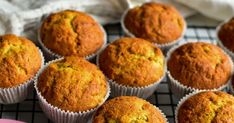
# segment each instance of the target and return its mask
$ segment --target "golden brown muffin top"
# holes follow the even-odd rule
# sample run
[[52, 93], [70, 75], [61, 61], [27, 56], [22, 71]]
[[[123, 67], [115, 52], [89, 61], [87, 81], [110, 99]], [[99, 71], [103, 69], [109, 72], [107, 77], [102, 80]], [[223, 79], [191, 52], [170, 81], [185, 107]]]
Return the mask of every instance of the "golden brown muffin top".
[[120, 96], [107, 101], [107, 102], [98, 109], [93, 118], [93, 123], [166, 123], [165, 119], [161, 113], [158, 109], [148, 102], [140, 98], [132, 96]]
[[107, 93], [107, 86], [105, 78], [101, 71], [94, 65], [82, 58], [71, 56], [69, 57], [66, 57], [62, 60], [60, 60], [50, 64], [41, 74], [38, 79], [38, 88], [44, 98], [51, 104], [61, 109], [74, 112], [85, 111], [97, 107], [104, 99]]
[[53, 52], [63, 56], [75, 55], [83, 57], [94, 53], [103, 45], [104, 41], [104, 34], [100, 26], [99, 25], [93, 18], [86, 14], [82, 12], [74, 11], [70, 10], [66, 10], [57, 13], [51, 14], [42, 24], [40, 33], [41, 39], [44, 45]]
[[124, 21], [125, 27], [132, 33], [137, 37], [149, 40], [150, 41], [159, 44], [163, 44], [172, 42], [179, 38], [182, 34], [185, 26], [185, 22], [183, 18], [176, 9], [172, 6], [158, 3], [150, 2], [151, 3], [146, 3], [141, 6], [139, 6], [129, 10], [126, 15]]
[[193, 88], [200, 89], [211, 89], [218, 88], [223, 85], [227, 83], [231, 75], [232, 66], [228, 57], [220, 48], [212, 44], [201, 42], [198, 42], [194, 43], [188, 43], [183, 45], [178, 48], [172, 53], [170, 58], [167, 63], [168, 67], [168, 69], [173, 78], [177, 80], [182, 84]]
[[101, 54], [99, 58], [99, 62], [100, 68], [106, 75], [108, 78], [113, 80], [120, 84], [131, 86], [140, 87], [149, 85], [157, 81], [163, 76], [164, 72], [164, 57], [160, 49], [155, 46], [147, 41], [142, 39], [136, 38], [121, 38], [110, 44]]
[[223, 25], [221, 27], [218, 33], [218, 36], [221, 41], [223, 45], [233, 52], [234, 52], [234, 18], [231, 19]]
[[234, 121], [234, 98], [233, 96], [226, 93], [217, 91], [218, 92], [207, 91], [209, 92], [202, 92], [195, 95], [191, 97], [184, 102], [179, 109], [178, 114], [178, 122], [181, 123], [229, 123], [233, 123]]
[[41, 64], [42, 59], [39, 51], [37, 47], [29, 40], [28, 39], [11, 34], [7, 34], [5, 35], [1, 35], [0, 38], [0, 87], [3, 88], [7, 88], [16, 86], [21, 84], [32, 78], [37, 72], [40, 68], [42, 63]]

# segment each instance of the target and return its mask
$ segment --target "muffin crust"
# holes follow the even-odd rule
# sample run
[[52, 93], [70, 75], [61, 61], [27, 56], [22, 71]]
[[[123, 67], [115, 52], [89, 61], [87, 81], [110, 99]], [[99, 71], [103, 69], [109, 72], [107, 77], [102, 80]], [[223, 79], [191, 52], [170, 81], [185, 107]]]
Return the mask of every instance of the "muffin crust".
[[71, 111], [75, 112], [84, 111], [94, 108], [100, 104], [104, 99], [106, 95], [107, 91], [107, 87], [105, 78], [101, 71], [94, 65], [83, 59], [75, 56], [69, 56], [71, 57], [66, 57], [62, 60], [52, 63], [45, 69], [39, 77], [37, 86], [43, 97], [52, 105], [64, 110]]
[[42, 59], [39, 51], [35, 45], [29, 40], [28, 39], [11, 34], [8, 34], [0, 36], [0, 87], [3, 88], [7, 88], [16, 86], [22, 84], [33, 77], [37, 72], [40, 68], [42, 63], [41, 64]]
[[108, 78], [113, 80], [120, 84], [129, 86], [140, 87], [149, 85], [157, 81], [163, 76], [164, 72], [164, 57], [161, 51], [161, 50], [145, 40], [137, 38], [121, 38], [110, 44], [100, 55], [99, 60], [99, 64], [100, 68]]
[[234, 121], [234, 98], [233, 96], [223, 92], [213, 92], [209, 91], [207, 92], [202, 92], [195, 95], [186, 100], [181, 106], [178, 112], [178, 122], [181, 123], [207, 123], [233, 123]]
[[108, 101], [98, 109], [94, 116], [93, 121], [93, 123], [166, 123], [165, 119], [162, 115], [153, 105], [146, 101], [137, 97], [125, 96], [119, 96], [121, 97], [117, 97]]
[[82, 57], [93, 54], [94, 53], [103, 45], [104, 41], [104, 34], [97, 22], [96, 23], [94, 19], [93, 18], [86, 14], [81, 12], [69, 10], [65, 10], [57, 13], [51, 14], [43, 23], [41, 27], [40, 33], [41, 39], [43, 43], [47, 48], [56, 53], [63, 56], [76, 55]]
[[221, 41], [223, 45], [233, 52], [234, 52], [234, 18], [232, 18], [229, 22], [225, 23], [220, 29], [218, 33], [218, 36]]
[[223, 53], [223, 51], [218, 47], [212, 44], [201, 42], [198, 42], [194, 43], [188, 43], [183, 45], [178, 48], [172, 53], [170, 58], [168, 61], [167, 65], [171, 75], [182, 84], [187, 86], [190, 87], [198, 89], [212, 89], [217, 88], [227, 83], [231, 75], [231, 64], [227, 55]]
[[172, 42], [181, 37], [183, 31], [185, 26], [185, 22], [183, 18], [176, 9], [172, 6], [158, 3], [150, 2], [151, 3], [146, 3], [141, 6], [139, 6], [129, 10], [125, 17], [124, 22], [126, 28], [137, 37], [145, 39], [158, 44], [163, 44]]

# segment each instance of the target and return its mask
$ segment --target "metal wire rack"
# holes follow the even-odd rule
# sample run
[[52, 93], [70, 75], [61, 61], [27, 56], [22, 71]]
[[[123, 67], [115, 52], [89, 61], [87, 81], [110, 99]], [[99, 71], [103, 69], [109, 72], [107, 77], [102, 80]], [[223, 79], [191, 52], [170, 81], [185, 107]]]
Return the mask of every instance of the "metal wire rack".
[[[49, 123], [51, 122], [44, 114], [40, 108], [39, 103], [34, 90], [29, 96], [26, 100], [20, 103], [8, 105], [5, 105], [1, 104], [0, 107], [0, 118], [13, 119], [19, 120], [22, 121], [29, 123]], [[160, 108], [166, 115], [170, 123], [174, 123], [174, 111], [176, 107], [179, 100], [175, 97], [174, 97], [169, 88], [168, 84], [165, 79], [159, 86], [153, 95], [146, 100], [150, 101], [153, 104]], [[183, 41], [194, 40], [208, 41], [209, 42], [216, 43], [215, 32], [215, 27], [208, 27], [204, 26], [200, 27], [193, 26], [189, 26], [187, 30], [183, 39]], [[121, 28], [120, 24], [110, 24], [112, 25], [108, 25], [104, 26], [105, 29], [107, 33], [108, 43], [109, 43], [120, 37], [124, 37], [124, 33]]]

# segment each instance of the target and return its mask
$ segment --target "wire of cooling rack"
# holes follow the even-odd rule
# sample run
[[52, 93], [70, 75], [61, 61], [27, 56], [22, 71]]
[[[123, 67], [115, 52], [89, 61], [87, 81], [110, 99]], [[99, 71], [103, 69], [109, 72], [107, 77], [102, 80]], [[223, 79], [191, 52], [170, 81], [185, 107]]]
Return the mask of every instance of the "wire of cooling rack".
[[[51, 122], [44, 114], [40, 108], [39, 103], [38, 105], [38, 100], [36, 97], [35, 91], [32, 92], [26, 100], [20, 103], [8, 105], [5, 105], [1, 104], [0, 107], [0, 118], [14, 119], [19, 120], [30, 123], [49, 123]], [[150, 101], [153, 104], [160, 108], [166, 115], [170, 123], [174, 123], [174, 111], [176, 107], [179, 100], [175, 97], [173, 95], [171, 91], [167, 82], [163, 81], [159, 86], [153, 95], [146, 100]], [[183, 41], [194, 40], [208, 41], [209, 42], [216, 43], [215, 39], [215, 28], [213, 27], [208, 27], [202, 26], [204, 27], [189, 26], [187, 30], [183, 39]], [[124, 36], [123, 30], [121, 28], [120, 24], [110, 24], [112, 25], [108, 25], [104, 26], [105, 29], [107, 33], [108, 43], [109, 43], [119, 38]]]

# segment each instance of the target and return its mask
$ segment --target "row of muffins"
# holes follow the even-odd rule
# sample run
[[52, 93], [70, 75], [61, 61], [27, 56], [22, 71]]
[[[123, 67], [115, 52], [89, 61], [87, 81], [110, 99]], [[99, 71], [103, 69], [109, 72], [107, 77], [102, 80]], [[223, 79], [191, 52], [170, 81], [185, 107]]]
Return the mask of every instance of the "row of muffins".
[[[99, 72], [95, 66], [89, 63], [83, 59], [76, 57], [67, 57], [64, 59], [60, 59], [49, 63], [47, 67], [41, 70], [38, 75], [38, 81], [41, 83], [38, 83], [38, 90], [36, 86], [36, 88], [39, 95], [39, 101], [43, 101], [41, 102], [42, 108], [48, 116], [53, 115], [58, 116], [56, 120], [52, 119], [56, 122], [72, 122], [83, 121], [87, 120], [85, 116], [79, 117], [79, 114], [83, 114], [87, 115], [90, 111], [78, 113], [78, 119], [76, 119], [77, 113], [72, 113], [71, 116], [69, 111], [76, 112], [88, 109], [95, 106], [101, 102], [93, 100], [100, 100], [106, 92], [105, 93], [106, 88], [104, 76]], [[187, 121], [196, 122], [199, 120], [199, 122], [208, 121], [230, 121], [231, 123], [233, 116], [233, 109], [234, 103], [233, 96], [227, 94], [223, 92], [212, 92], [208, 91], [199, 93], [191, 94], [185, 97], [178, 106], [176, 116], [178, 122], [183, 122]], [[155, 107], [147, 102], [141, 99], [134, 97], [118, 97], [110, 100], [99, 108], [93, 117], [93, 122], [101, 123], [102, 122], [160, 122], [164, 123], [167, 122], [164, 116], [160, 110]], [[61, 84], [67, 85], [74, 81], [74, 78], [77, 82], [77, 78], [84, 79], [82, 82], [87, 82], [87, 80], [91, 79], [90, 85], [82, 92], [75, 92], [83, 89], [73, 90], [68, 90], [73, 87], [77, 88], [81, 88], [85, 86], [72, 85], [67, 88], [66, 86], [61, 86]], [[93, 76], [99, 76], [95, 80], [91, 77], [86, 78], [87, 72], [88, 70], [90, 74], [95, 73]], [[79, 75], [84, 72], [85, 78], [79, 76], [72, 76], [77, 75], [75, 71], [79, 71]], [[98, 96], [102, 96], [100, 99], [92, 95], [99, 92]], [[61, 111], [60, 109], [67, 109], [68, 112]], [[75, 94], [81, 94], [86, 96], [84, 97], [80, 96]], [[7, 41], [12, 39], [7, 40], [3, 37], [3, 42]], [[100, 79], [99, 84], [95, 83], [94, 81], [98, 81]], [[86, 90], [88, 89], [92, 89], [91, 92]], [[53, 109], [54, 106], [57, 106], [58, 108]], [[93, 83], [95, 86], [95, 88], [92, 87]], [[44, 97], [48, 99], [44, 101]], [[56, 115], [58, 113], [64, 115]], [[205, 114], [200, 116], [200, 113]], [[57, 76], [59, 77], [54, 77], [53, 75]], [[203, 108], [205, 108], [205, 112], [204, 112]], [[126, 111], [129, 107], [130, 109]], [[55, 90], [59, 89], [59, 91]], [[88, 97], [92, 96], [92, 98]], [[45, 102], [48, 101], [49, 103]]]
[[[134, 79], [138, 77], [136, 75], [134, 78], [135, 69], [133, 69], [138, 67], [132, 67], [131, 65], [129, 65], [127, 60], [129, 59], [132, 65], [133, 64], [137, 64], [135, 65], [138, 66], [137, 63], [134, 63], [134, 59], [136, 61], [142, 61], [140, 60], [146, 61], [150, 60], [149, 59], [153, 60], [153, 62], [147, 63], [147, 65], [151, 65], [151, 64], [155, 65], [155, 63], [156, 63], [156, 67], [158, 67], [158, 62], [156, 62], [154, 60], [154, 58], [161, 58], [159, 61], [163, 61], [162, 58], [162, 57], [153, 57], [151, 58], [148, 56], [155, 56], [155, 51], [158, 51], [156, 50], [152, 50], [153, 49], [157, 48], [156, 47], [151, 44], [146, 46], [154, 46], [146, 48], [145, 47], [144, 41], [145, 42], [149, 43], [143, 39], [133, 38], [123, 38], [116, 41], [115, 41], [109, 45], [105, 49], [100, 55], [101, 56], [96, 58], [102, 58], [102, 55], [107, 57], [103, 57], [104, 59], [103, 63], [100, 62], [100, 60], [97, 60], [102, 71], [102, 68], [100, 64], [100, 63], [105, 65], [102, 66], [106, 67], [108, 65], [104, 63], [107, 62], [108, 62], [110, 67], [105, 68], [109, 73], [105, 74], [109, 77], [108, 78], [112, 76], [114, 77], [112, 79], [116, 81], [114, 82], [121, 82], [118, 84], [124, 84], [121, 86], [127, 85], [129, 85], [125, 87], [132, 86], [137, 86], [137, 84], [140, 86], [143, 83], [138, 83], [139, 82]], [[228, 76], [223, 76], [227, 78], [224, 80], [225, 85], [227, 83], [229, 83], [225, 80], [228, 79], [231, 75], [231, 65], [230, 61], [231, 61], [226, 54], [223, 53], [221, 49], [214, 45], [208, 44], [210, 43], [204, 43], [200, 42], [198, 43], [188, 43], [182, 46], [181, 45], [182, 48], [181, 49], [177, 48], [180, 50], [186, 49], [188, 47], [192, 45], [193, 48], [191, 49], [196, 49], [195, 52], [192, 52], [190, 53], [196, 56], [197, 56], [196, 52], [197, 53], [202, 53], [197, 51], [201, 50], [199, 51], [204, 51], [204, 53], [206, 53], [210, 50], [216, 52], [214, 53], [215, 58], [209, 58], [213, 55], [207, 54], [209, 55], [201, 54], [199, 56], [201, 57], [197, 57], [198, 58], [203, 58], [202, 61], [205, 60], [205, 62], [207, 62], [206, 65], [209, 64], [207, 70], [214, 69], [213, 67], [215, 66], [212, 65], [216, 65], [216, 62], [220, 62], [219, 64], [221, 68], [225, 67], [230, 69], [227, 69], [227, 75], [230, 75], [227, 77]], [[147, 119], [147, 118], [132, 118], [130, 114], [126, 116], [123, 114], [124, 115], [116, 115], [116, 117], [115, 117], [108, 113], [111, 111], [105, 108], [106, 104], [108, 108], [109, 101], [107, 103], [100, 107], [94, 117], [94, 121], [97, 122], [103, 122], [103, 121], [103, 117], [105, 119], [104, 121], [115, 122], [121, 122], [121, 120], [128, 120], [128, 118], [131, 118], [130, 121], [143, 121]], [[111, 89], [111, 91], [116, 92], [123, 95], [128, 94], [128, 93], [121, 92], [121, 89], [124, 89], [120, 87], [120, 89], [115, 89]], [[127, 80], [129, 81], [120, 81], [122, 80], [126, 77], [121, 74], [125, 72], [126, 70], [127, 72], [127, 73], [131, 73], [130, 75], [132, 76], [126, 76]], [[111, 112], [115, 112], [115, 107], [116, 105], [117, 111], [121, 110], [117, 107], [119, 107], [118, 103], [115, 105], [112, 105]], [[50, 110], [48, 110], [52, 108], [46, 108], [48, 109], [44, 112], [48, 112], [49, 114], [53, 114], [54, 111], [50, 112]], [[105, 114], [101, 114], [101, 117], [99, 113], [99, 112], [102, 112], [107, 113], [108, 116], [102, 116]], [[136, 46], [134, 48], [132, 47], [129, 48], [129, 43], [131, 44], [135, 44], [132, 46]], [[121, 69], [121, 67], [123, 63], [126, 63], [126, 66], [122, 67], [125, 69]], [[159, 62], [160, 67], [163, 71], [163, 67], [161, 63]], [[73, 68], [72, 65], [61, 65], [63, 66], [67, 66]], [[218, 92], [216, 93], [220, 93], [224, 95], [229, 95], [221, 92]], [[53, 98], [51, 100], [55, 101], [59, 98]], [[108, 60], [115, 59], [113, 62], [109, 62]], [[221, 82], [221, 86], [223, 84], [222, 81], [218, 81], [219, 85]], [[208, 83], [208, 86], [210, 81], [209, 81], [205, 83], [204, 86]], [[228, 117], [228, 118], [232, 116], [231, 114], [226, 116]], [[111, 88], [112, 88], [112, 84], [111, 84], [113, 81], [110, 82]], [[139, 77], [143, 77], [145, 75], [143, 74]], [[156, 52], [157, 55], [160, 56], [159, 53]], [[184, 55], [183, 51], [180, 55]], [[220, 59], [216, 59], [216, 57], [220, 57]], [[140, 93], [143, 91], [140, 91], [136, 93]], [[184, 109], [186, 113], [187, 110], [188, 109]], [[206, 61], [206, 60], [210, 61], [210, 63]], [[134, 93], [131, 93], [131, 95], [134, 95]], [[118, 99], [122, 97], [120, 97], [115, 98]], [[79, 121], [84, 121], [80, 119], [79, 119]], [[66, 108], [70, 106], [65, 106]], [[137, 42], [141, 42], [142, 43], [137, 43]], [[144, 91], [143, 94], [146, 94]], [[151, 118], [150, 117], [151, 115], [147, 117]], [[119, 117], [121, 118], [119, 120], [118, 116]], [[172, 61], [174, 62], [176, 59]], [[118, 66], [117, 68], [114, 66]], [[220, 99], [221, 101], [224, 99]], [[69, 122], [73, 122], [71, 121], [69, 120]], [[151, 51], [151, 53], [150, 54], [150, 49]], [[218, 61], [221, 60], [222, 62]], [[183, 122], [183, 119], [182, 121], [179, 122]], [[175, 53], [177, 53], [176, 50]], [[143, 66], [139, 67], [142, 68], [142, 67]], [[174, 68], [174, 67], [175, 66], [171, 67]], [[200, 83], [198, 84], [203, 84], [201, 83]], [[47, 89], [46, 89], [44, 90], [49, 90]], [[59, 94], [57, 95], [62, 95], [60, 94]], [[232, 103], [231, 103], [232, 105], [234, 104]], [[219, 105], [217, 104], [216, 104], [214, 105]], [[74, 109], [74, 108], [75, 107], [71, 108]], [[196, 110], [195, 113], [197, 113]], [[62, 116], [60, 115], [59, 115], [57, 116]], [[75, 119], [73, 120], [78, 120], [76, 119]], [[149, 121], [151, 120], [149, 119], [148, 119]], [[184, 49], [183, 46], [185, 47]], [[138, 51], [137, 53], [135, 52]], [[131, 54], [128, 53], [130, 52]], [[196, 57], [195, 57], [192, 58], [196, 58]], [[197, 62], [196, 60], [195, 63]], [[217, 66], [216, 67], [220, 67], [218, 66]], [[225, 75], [226, 73], [223, 74]], [[62, 104], [61, 107], [63, 106]], [[115, 84], [114, 87], [115, 88]]]
[[[177, 106], [175, 113], [175, 119], [176, 123], [201, 123], [205, 122], [207, 123], [218, 122], [216, 123], [223, 122], [232, 123], [234, 120], [234, 96], [228, 94], [224, 92], [218, 91], [200, 91], [194, 92], [189, 94], [182, 98]], [[92, 119], [92, 123], [102, 123], [106, 122], [111, 123], [130, 123], [134, 122], [151, 123], [163, 123], [167, 122], [164, 115], [159, 110], [155, 110], [156, 107], [141, 99], [136, 97], [125, 96], [121, 96], [109, 100], [97, 110]]]
[[[93, 58], [92, 56], [99, 53], [101, 49], [105, 46], [106, 42], [106, 35], [104, 30], [93, 18], [89, 16], [84, 13], [72, 10], [67, 10], [55, 13], [50, 15], [45, 19], [43, 21], [38, 32], [38, 40], [46, 54], [54, 59], [63, 56], [75, 55], [88, 58]], [[128, 36], [142, 38], [149, 41], [164, 50], [168, 49], [172, 46], [180, 41], [186, 30], [186, 22], [176, 9], [172, 6], [158, 3], [150, 2], [151, 3], [146, 3], [141, 6], [130, 9], [125, 12], [122, 17], [121, 24], [124, 30]]]
[[[139, 69], [138, 73], [133, 73], [127, 69], [123, 69], [127, 66], [131, 66], [132, 65], [128, 63], [124, 64], [128, 59], [129, 61], [128, 57], [130, 57], [130, 62], [134, 62], [134, 60], [138, 60], [142, 57], [142, 53], [136, 53], [136, 50], [130, 48], [126, 50], [125, 48], [124, 50], [124, 46], [119, 46], [117, 45], [122, 45], [117, 43], [115, 45], [119, 48], [110, 48], [109, 54], [104, 52], [103, 59], [102, 61], [101, 59], [101, 63], [99, 63], [99, 59], [97, 60], [99, 65], [100, 64], [104, 64], [103, 70], [104, 69], [106, 69], [107, 73], [103, 72], [106, 74], [110, 74], [110, 78], [114, 79], [114, 83], [116, 80], [122, 84], [128, 87], [131, 86], [138, 86], [138, 84], [143, 84], [140, 82], [136, 80], [139, 80], [132, 76], [139, 76], [140, 71], [141, 72], [145, 73], [144, 72], [144, 70], [142, 71], [138, 68], [142, 68], [144, 66], [138, 66], [134, 68], [134, 67], [131, 69]], [[217, 65], [218, 66], [222, 66], [217, 68], [228, 68], [227, 71], [224, 71], [224, 75], [223, 79], [221, 75], [221, 81], [219, 81], [220, 78], [217, 77], [218, 81], [215, 82], [217, 83], [214, 88], [217, 88], [224, 84], [228, 83], [227, 80], [229, 80], [231, 73], [231, 66], [232, 66], [229, 59], [228, 58], [223, 56], [222, 51], [220, 53], [220, 49], [217, 49], [211, 46], [211, 47], [208, 46], [207, 50], [213, 51], [211, 50], [217, 50], [217, 54], [213, 53], [219, 57], [220, 54], [221, 59], [221, 63], [223, 62], [222, 60], [224, 60], [225, 64]], [[119, 54], [122, 54], [120, 60], [117, 62], [112, 64], [108, 64], [108, 63], [112, 63], [114, 61], [118, 58], [118, 52], [115, 51], [119, 51]], [[215, 58], [211, 58], [204, 62], [210, 63], [209, 62], [210, 59], [213, 62], [215, 62], [214, 64], [219, 64], [219, 61], [216, 63], [216, 58], [214, 57]], [[115, 122], [119, 122], [118, 117], [117, 119], [113, 119], [105, 120], [104, 121]], [[123, 88], [117, 84], [117, 86], [115, 82], [114, 88], [115, 86], [115, 90], [119, 90], [119, 88]], [[212, 70], [212, 69], [207, 73], [212, 75], [210, 76], [215, 76], [212, 74], [216, 74], [216, 72], [212, 71]], [[213, 88], [211, 82], [208, 81], [208, 89]], [[211, 54], [207, 53], [208, 55], [204, 55], [204, 57], [209, 57], [209, 55], [213, 55], [211, 51]], [[117, 92], [117, 94], [119, 93], [123, 94], [124, 93], [133, 93], [131, 92]], [[143, 57], [147, 56], [147, 52], [145, 54], [143, 50]], [[122, 81], [125, 79], [130, 80], [127, 84], [126, 81]], [[112, 116], [110, 116], [104, 117], [104, 119], [108, 119]], [[100, 107], [100, 112], [104, 111]], [[106, 57], [110, 57], [111, 61], [107, 61], [110, 60]], [[140, 79], [143, 78], [140, 73]], [[129, 45], [130, 44], [126, 44], [122, 43], [125, 45]], [[137, 63], [135, 64], [142, 65], [141, 63], [139, 64]], [[110, 68], [105, 65], [111, 66]], [[162, 71], [162, 65], [160, 68]], [[103, 116], [101, 121], [103, 122], [103, 118]], [[131, 39], [127, 39], [125, 40], [129, 40]], [[194, 46], [195, 48], [198, 46]], [[153, 59], [151, 58], [149, 57], [149, 59]], [[99, 57], [102, 57], [102, 53], [101, 56]], [[128, 89], [124, 90], [127, 91]], [[129, 53], [129, 54], [126, 53], [130, 52]], [[198, 72], [200, 72], [199, 69]], [[220, 73], [220, 71], [217, 72]], [[130, 25], [132, 24], [131, 22]], [[133, 27], [135, 26], [130, 26]], [[131, 54], [133, 55], [128, 55]], [[203, 60], [205, 59], [200, 59]], [[151, 65], [147, 66], [148, 67]], [[210, 67], [209, 65], [208, 68]]]
[[[38, 88], [37, 92], [42, 95], [42, 102], [45, 101], [43, 98], [46, 98], [49, 103], [55, 106], [61, 106], [61, 109], [65, 109], [63, 107], [70, 108], [66, 110], [72, 111], [76, 109], [73, 106], [74, 102], [82, 103], [83, 100], [91, 102], [95, 102], [89, 105], [84, 103], [82, 107], [84, 110], [89, 109], [93, 106], [95, 107], [99, 104], [101, 104], [108, 92], [108, 84], [104, 84], [103, 77], [101, 77], [101, 84], [97, 84], [97, 77], [99, 75], [96, 68], [91, 65], [83, 60], [79, 59], [75, 57], [69, 57], [50, 65], [45, 69], [43, 69], [43, 73], [37, 75], [43, 75], [44, 77], [37, 79], [42, 82], [40, 86], [39, 81], [38, 83], [39, 88]], [[137, 86], [143, 87], [149, 85], [153, 83], [158, 83], [163, 76], [165, 72], [165, 67], [166, 65], [161, 51], [153, 45], [142, 39], [132, 38], [124, 38], [109, 45], [98, 58], [102, 59], [104, 60], [97, 60], [101, 68], [109, 79], [111, 79], [120, 84], [134, 87]], [[201, 44], [208, 47], [208, 51], [217, 50], [214, 54], [221, 58], [221, 64], [218, 66], [223, 66], [223, 58], [225, 64], [228, 64], [228, 58], [223, 55], [219, 48], [214, 48], [214, 46], [209, 46], [209, 44]], [[44, 110], [46, 111], [47, 115], [51, 115], [53, 113], [51, 110], [51, 105], [46, 105]], [[155, 87], [145, 91], [138, 91], [134, 93], [143, 92], [143, 94], [148, 96], [153, 93], [147, 95], [151, 90], [155, 91]], [[68, 18], [68, 21], [74, 19], [72, 15], [61, 15], [62, 18]], [[66, 24], [69, 22], [65, 21], [57, 20], [54, 24], [62, 23]], [[231, 76], [228, 75], [230, 68], [225, 72], [227, 76], [224, 77], [224, 80]], [[71, 85], [79, 81], [83, 82], [79, 86]], [[216, 64], [216, 56], [209, 59]], [[117, 85], [116, 89], [119, 90], [125, 88]], [[226, 81], [219, 81], [218, 84], [226, 83]], [[89, 88], [83, 88], [88, 82]], [[79, 97], [85, 96], [93, 98], [85, 98], [87, 97], [76, 99]], [[211, 56], [208, 52], [208, 55], [204, 55], [204, 58]], [[148, 83], [143, 83], [141, 82], [146, 79]], [[87, 90], [91, 88], [93, 90], [91, 93]], [[60, 35], [58, 38], [59, 39], [65, 38]], [[196, 48], [201, 46], [199, 44], [194, 46]], [[56, 30], [56, 26], [52, 28], [52, 30]], [[131, 93], [135, 91], [129, 90], [132, 92], [125, 92], [127, 93]], [[81, 90], [81, 92], [76, 92], [77, 90]], [[48, 38], [48, 42], [52, 39]], [[100, 92], [100, 96], [96, 94]], [[78, 109], [78, 111], [82, 111], [82, 109]], [[81, 64], [77, 63], [78, 60]], [[209, 65], [209, 62], [205, 63]], [[155, 71], [158, 74], [154, 74]], [[62, 89], [62, 92], [58, 91]], [[73, 88], [73, 91], [69, 90]], [[57, 35], [53, 34], [48, 34], [51, 35]], [[50, 30], [49, 32], [54, 32]], [[212, 57], [212, 52], [210, 52]], [[123, 80], [128, 80], [127, 82]], [[86, 106], [89, 108], [84, 108]], [[95, 77], [95, 80], [92, 78]], [[195, 53], [191, 53], [192, 55]], [[219, 59], [217, 61], [220, 62]], [[93, 74], [97, 74], [97, 76]], [[115, 87], [116, 85], [112, 85]], [[75, 93], [79, 93], [78, 95]], [[129, 89], [125, 90], [128, 91]]]
[[[92, 18], [84, 15], [84, 13], [73, 11], [64, 11], [50, 15], [42, 24], [40, 38], [47, 49], [49, 49], [63, 56], [70, 55], [86, 56], [91, 54], [98, 50], [105, 39], [101, 35], [101, 28]], [[112, 44], [107, 49], [112, 51], [107, 51], [100, 55], [100, 67], [109, 79], [116, 81], [122, 85], [126, 85], [123, 81], [128, 81], [127, 86], [133, 86], [142, 87], [147, 86], [157, 81], [162, 77], [165, 70], [163, 70], [164, 67], [163, 58], [158, 58], [157, 52], [155, 57], [149, 47], [139, 46], [130, 39], [122, 39], [127, 41], [118, 41], [121, 43]], [[206, 46], [206, 44], [199, 44], [203, 46], [193, 45], [189, 46], [184, 50], [185, 55], [180, 57], [184, 57], [184, 61], [178, 58], [177, 59], [178, 63], [170, 62], [168, 64], [170, 73], [169, 78], [175, 79], [181, 81], [183, 85], [198, 89], [217, 89], [223, 85], [225, 85], [229, 79], [232, 71], [232, 67], [229, 63], [228, 58], [223, 55], [220, 50], [211, 46]], [[162, 4], [154, 3], [146, 3], [139, 7], [136, 7], [127, 11], [124, 15], [122, 25], [126, 27], [130, 32], [137, 36], [158, 44], [166, 44], [172, 42], [180, 37], [183, 33], [186, 24], [184, 20], [174, 8], [174, 7]], [[78, 49], [89, 45], [94, 45], [86, 48], [88, 49], [93, 48], [93, 52], [89, 52], [86, 54], [79, 54], [78, 51], [83, 51]], [[121, 58], [114, 56], [115, 49], [123, 54]], [[208, 68], [204, 68], [204, 64], [208, 64], [205, 62], [212, 62], [216, 65], [205, 66]], [[182, 76], [176, 75], [183, 69], [186, 75]], [[147, 60], [138, 61], [141, 56], [146, 56]], [[74, 47], [66, 48], [75, 43], [80, 45], [80, 47], [77, 44], [75, 49]], [[156, 73], [155, 76], [149, 76], [151, 72]], [[90, 29], [89, 25], [94, 25], [95, 28]], [[97, 41], [96, 43], [88, 41], [84, 39]], [[191, 52], [188, 57], [186, 57], [186, 52]], [[190, 68], [182, 69], [188, 65], [190, 65]], [[146, 82], [142, 84], [143, 79], [146, 79]], [[204, 80], [207, 85], [201, 84]], [[68, 50], [72, 50], [75, 52], [67, 52]], [[201, 54], [204, 58], [198, 58]], [[115, 88], [119, 88], [119, 86], [115, 84]], [[155, 64], [149, 64], [153, 62], [158, 62]], [[131, 67], [132, 71], [128, 69], [128, 67]], [[179, 55], [174, 53], [172, 56]], [[173, 62], [176, 58], [172, 57]], [[88, 38], [91, 34], [93, 37]], [[77, 35], [73, 37], [73, 33]], [[123, 68], [127, 65], [127, 69]], [[172, 70], [172, 66], [176, 66]], [[187, 76], [189, 76], [189, 80], [187, 80]], [[197, 87], [199, 86], [207, 86], [205, 87]], [[98, 40], [94, 37], [99, 37]], [[65, 47], [59, 46], [56, 45], [62, 45]], [[83, 19], [76, 19], [79, 17]], [[135, 22], [132, 20], [139, 20]], [[139, 30], [143, 32], [138, 33]], [[95, 43], [101, 44], [99, 46]], [[183, 63], [181, 66], [179, 62]], [[169, 31], [177, 31], [175, 32], [171, 32]], [[121, 47], [116, 49], [115, 47]], [[195, 58], [193, 60], [189, 58]], [[195, 75], [194, 72], [198, 72]], [[207, 74], [203, 74], [204, 71]], [[61, 52], [66, 52], [65, 54]], [[211, 57], [207, 59], [206, 57]]]

